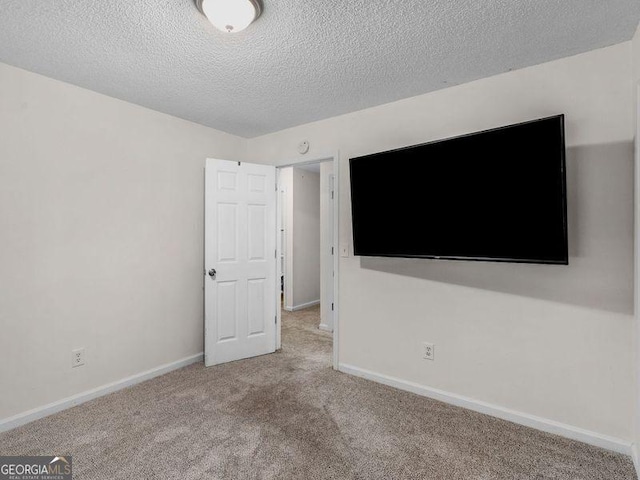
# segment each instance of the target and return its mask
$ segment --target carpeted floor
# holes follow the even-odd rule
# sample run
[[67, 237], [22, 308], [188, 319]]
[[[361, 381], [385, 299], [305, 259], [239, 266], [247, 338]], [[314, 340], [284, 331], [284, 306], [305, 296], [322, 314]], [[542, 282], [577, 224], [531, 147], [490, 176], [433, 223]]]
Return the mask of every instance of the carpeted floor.
[[319, 310], [314, 308], [292, 314], [283, 313], [283, 350], [275, 354], [210, 368], [196, 364], [0, 435], [0, 454], [73, 454], [74, 479], [483, 479], [635, 479], [632, 463], [627, 457], [465, 410], [333, 371], [330, 364], [331, 336], [317, 329]]

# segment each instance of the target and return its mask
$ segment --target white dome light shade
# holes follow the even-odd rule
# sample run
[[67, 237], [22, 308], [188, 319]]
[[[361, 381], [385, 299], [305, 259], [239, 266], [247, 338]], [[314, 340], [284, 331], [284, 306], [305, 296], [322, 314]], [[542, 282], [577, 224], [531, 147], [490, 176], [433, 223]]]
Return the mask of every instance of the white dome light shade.
[[230, 32], [238, 32], [245, 29], [248, 26], [260, 15], [261, 11], [259, 0], [197, 0], [198, 6], [212, 24], [221, 31]]

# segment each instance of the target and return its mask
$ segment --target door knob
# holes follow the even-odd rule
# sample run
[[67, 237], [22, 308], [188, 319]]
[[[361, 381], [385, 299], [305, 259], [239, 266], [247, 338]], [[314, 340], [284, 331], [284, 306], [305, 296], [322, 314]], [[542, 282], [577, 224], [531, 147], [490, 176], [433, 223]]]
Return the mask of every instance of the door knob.
[[217, 273], [215, 269], [213, 268], [209, 270], [208, 275], [213, 279], [215, 279]]

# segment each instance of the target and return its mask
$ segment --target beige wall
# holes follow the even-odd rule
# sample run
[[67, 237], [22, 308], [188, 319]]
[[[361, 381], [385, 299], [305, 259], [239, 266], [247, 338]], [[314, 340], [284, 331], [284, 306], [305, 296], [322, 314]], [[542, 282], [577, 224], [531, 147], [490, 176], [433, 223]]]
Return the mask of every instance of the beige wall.
[[639, 451], [640, 447], [640, 334], [639, 289], [638, 280], [640, 272], [640, 210], [639, 206], [640, 192], [640, 139], [637, 134], [639, 126], [639, 120], [638, 116], [640, 101], [638, 94], [640, 87], [640, 27], [634, 37], [632, 43], [632, 56], [633, 78], [632, 91], [635, 134], [635, 191], [636, 195], [635, 208], [636, 217], [635, 230], [635, 264], [636, 268], [635, 299], [635, 366], [636, 383], [635, 414], [634, 456], [637, 463], [636, 468], [640, 467]]
[[286, 260], [284, 265], [285, 279], [285, 308], [291, 310], [303, 308], [309, 304], [320, 300], [320, 174], [293, 167], [287, 167], [280, 170], [280, 180], [281, 190], [285, 190], [284, 201], [284, 219], [285, 234], [284, 239]]
[[[0, 419], [202, 352], [203, 348], [202, 277], [203, 269], [203, 163], [206, 156], [234, 159], [242, 147], [242, 139], [15, 68], [0, 63], [0, 386]], [[86, 366], [71, 369], [71, 349], [86, 347]]]
[[285, 250], [286, 254], [285, 271], [285, 309], [296, 309], [320, 300], [320, 174], [297, 168], [290, 167], [282, 169], [280, 178], [282, 187], [286, 190], [285, 199]]
[[[246, 149], [269, 163], [289, 163], [300, 140], [310, 140], [312, 157], [340, 151], [340, 243], [351, 243], [348, 161], [351, 157], [565, 112], [567, 123], [570, 267], [349, 257], [340, 259], [340, 362], [346, 364], [588, 430], [630, 442], [632, 438], [633, 394], [633, 142], [631, 80], [631, 43], [626, 43], [291, 129], [250, 140]], [[436, 346], [436, 361], [421, 361], [421, 341], [433, 342]]]
[[293, 243], [293, 306], [296, 307], [319, 301], [320, 296], [320, 173], [311, 172], [297, 168], [293, 168], [293, 206], [294, 210], [293, 227], [294, 238]]

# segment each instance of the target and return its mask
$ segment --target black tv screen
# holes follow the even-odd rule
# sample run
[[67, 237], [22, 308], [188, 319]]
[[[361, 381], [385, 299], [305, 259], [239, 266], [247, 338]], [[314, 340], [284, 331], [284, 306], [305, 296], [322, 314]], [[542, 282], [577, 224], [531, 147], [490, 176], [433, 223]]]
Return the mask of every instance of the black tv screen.
[[386, 256], [556, 264], [568, 264], [564, 127], [564, 115], [552, 117], [410, 147], [350, 159], [351, 195], [354, 243], [354, 254], [362, 256]]

